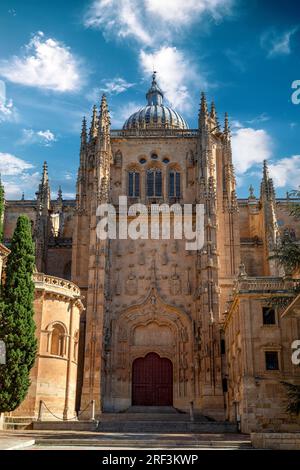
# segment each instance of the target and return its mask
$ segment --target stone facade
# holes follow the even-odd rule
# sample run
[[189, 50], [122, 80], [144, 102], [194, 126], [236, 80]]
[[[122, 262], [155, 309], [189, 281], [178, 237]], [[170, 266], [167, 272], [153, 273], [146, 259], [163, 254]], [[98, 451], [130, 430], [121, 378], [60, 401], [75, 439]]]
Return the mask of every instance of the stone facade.
[[[269, 301], [275, 296], [292, 295], [294, 287], [299, 285], [299, 281], [272, 277], [251, 278], [245, 275], [239, 278], [235, 286], [232, 302], [224, 325], [226, 368], [226, 386], [227, 418], [231, 421], [239, 420], [242, 432], [261, 431], [295, 431], [299, 429], [300, 420], [285, 413], [286, 391], [281, 382], [300, 383], [300, 371], [299, 366], [293, 364], [291, 359], [292, 351], [291, 347], [292, 341], [300, 337], [300, 321], [296, 318], [283, 318], [277, 308], [271, 311], [271, 316], [264, 316], [270, 308]], [[269, 358], [274, 361], [268, 363]]]
[[[197, 129], [187, 129], [182, 118], [169, 111], [170, 119], [162, 103], [163, 94], [157, 87], [155, 76], [147, 96], [148, 104], [144, 111], [130, 117], [123, 130], [111, 130], [106, 97], [102, 98], [99, 115], [95, 106], [89, 133], [83, 120], [76, 197], [74, 201], [64, 200], [60, 189], [56, 200], [50, 200], [50, 185], [45, 163], [41, 183], [35, 201], [6, 201], [5, 237], [8, 244], [19, 214], [25, 213], [31, 218], [36, 242], [38, 271], [63, 278], [69, 278], [79, 287], [86, 311], [81, 316], [79, 336], [79, 359], [76, 410], [83, 410], [95, 399], [97, 416], [104, 412], [126, 410], [132, 403], [133, 369], [135, 360], [154, 353], [173, 362], [172, 405], [183, 410], [189, 410], [191, 400], [196, 411], [218, 419], [226, 418], [235, 421], [241, 414], [243, 431], [265, 426], [268, 406], [264, 401], [271, 398], [277, 411], [268, 415], [271, 421], [278, 412], [282, 396], [278, 383], [282, 378], [300, 380], [288, 359], [289, 346], [298, 333], [294, 320], [279, 319], [273, 328], [263, 328], [259, 322], [259, 313], [265, 300], [262, 286], [270, 279], [275, 279], [268, 292], [278, 288], [277, 281], [285, 289], [284, 272], [270, 259], [280, 235], [287, 230], [299, 241], [300, 227], [289, 215], [290, 199], [276, 199], [272, 181], [264, 164], [260, 196], [256, 197], [251, 188], [248, 199], [237, 199], [234, 171], [232, 162], [230, 130], [227, 115], [222, 131], [219, 126], [214, 105], [208, 110], [204, 94], [201, 100]], [[96, 210], [100, 203], [113, 203], [117, 212], [117, 227], [124, 221], [118, 207], [118, 197], [128, 195], [128, 204], [141, 202], [149, 207], [152, 203], [199, 204], [204, 206], [204, 247], [197, 251], [186, 251], [185, 240], [140, 239], [100, 240], [96, 234], [97, 223]], [[36, 308], [46, 312], [41, 331], [40, 346], [44, 351], [41, 357], [49, 371], [62, 367], [61, 378], [67, 370], [68, 361], [61, 358], [50, 358], [47, 352], [47, 325], [62, 316], [68, 332], [69, 315], [66, 319], [68, 302], [44, 299], [45, 294], [37, 290]], [[274, 343], [282, 355], [280, 373], [264, 373], [263, 351]], [[259, 288], [245, 292], [236, 283], [241, 275], [255, 281]], [[160, 188], [155, 195], [148, 188], [154, 176]], [[69, 383], [74, 397], [75, 381], [75, 362]], [[64, 398], [62, 381], [59, 387], [62, 405]], [[39, 381], [39, 366], [32, 374]], [[53, 377], [50, 372], [45, 381], [50, 384]], [[74, 324], [80, 320], [78, 307]], [[133, 221], [133, 216], [125, 215], [127, 222]], [[237, 350], [243, 350], [237, 361]], [[257, 403], [257, 398], [261, 399], [261, 408]], [[176, 187], [170, 188], [176, 178]], [[53, 381], [53, 390], [59, 385]], [[261, 418], [255, 422], [256, 413]]]
[[44, 418], [52, 419], [56, 416], [61, 419], [69, 419], [76, 416], [75, 409], [79, 338], [80, 315], [83, 309], [79, 288], [69, 281], [39, 273], [34, 273], [35, 291], [34, 309], [35, 313], [36, 333], [38, 340], [38, 348], [37, 357], [31, 373], [31, 384], [26, 398], [13, 414], [15, 416], [25, 416], [37, 418], [39, 413], [40, 400], [44, 402], [42, 413]]

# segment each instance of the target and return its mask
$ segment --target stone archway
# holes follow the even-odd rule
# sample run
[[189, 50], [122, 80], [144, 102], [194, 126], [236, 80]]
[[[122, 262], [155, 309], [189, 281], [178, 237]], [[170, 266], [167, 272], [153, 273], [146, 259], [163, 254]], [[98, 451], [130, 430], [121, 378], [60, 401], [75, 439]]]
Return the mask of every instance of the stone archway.
[[146, 356], [135, 359], [132, 366], [132, 405], [145, 406], [173, 406], [173, 365], [170, 359], [164, 358], [153, 352], [149, 352]]

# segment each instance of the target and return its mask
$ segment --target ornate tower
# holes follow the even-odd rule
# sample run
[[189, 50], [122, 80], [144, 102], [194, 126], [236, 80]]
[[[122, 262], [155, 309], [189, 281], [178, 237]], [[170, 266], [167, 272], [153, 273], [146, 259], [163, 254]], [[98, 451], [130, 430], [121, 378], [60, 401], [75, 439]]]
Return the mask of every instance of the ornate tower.
[[222, 316], [225, 311], [225, 300], [232, 285], [239, 266], [239, 237], [238, 210], [235, 189], [235, 180], [232, 162], [230, 134], [227, 114], [225, 118], [224, 133], [220, 132], [214, 103], [212, 103], [210, 114], [208, 110], [205, 95], [202, 94], [200, 107], [197, 158], [198, 163], [197, 176], [197, 203], [204, 205], [205, 218], [204, 222], [205, 234], [205, 243], [203, 249], [197, 253], [196, 270], [198, 289], [197, 301], [198, 328], [200, 339], [199, 363], [200, 399], [200, 408], [216, 414], [219, 409], [221, 417], [223, 411], [222, 371], [220, 344], [221, 337], [220, 332]]
[[96, 402], [96, 411], [101, 412], [101, 391], [103, 331], [108, 300], [106, 283], [108, 271], [108, 241], [99, 240], [96, 235], [96, 210], [99, 205], [109, 201], [109, 192], [111, 156], [110, 137], [110, 120], [106, 98], [103, 94], [98, 117], [94, 106], [91, 126], [89, 134], [89, 143], [87, 140], [86, 123], [84, 118], [82, 128], [80, 154], [80, 165], [78, 173], [76, 204], [76, 215], [73, 248], [72, 278], [80, 287], [85, 296], [86, 308], [86, 324], [84, 362], [81, 401], [81, 409], [85, 408], [93, 398]]
[[279, 231], [276, 214], [276, 196], [272, 178], [270, 178], [266, 159], [263, 163], [263, 174], [260, 193], [260, 199], [262, 214], [262, 231], [265, 257], [264, 255], [264, 267], [265, 275], [276, 276], [282, 274], [281, 270], [275, 261], [269, 258], [274, 254], [274, 249], [279, 239]]
[[49, 231], [49, 221], [50, 197], [50, 187], [49, 182], [47, 162], [45, 161], [43, 166], [43, 170], [41, 182], [38, 190], [36, 194], [37, 198], [37, 212], [35, 232], [36, 254], [36, 263], [38, 271], [43, 272], [47, 272], [47, 251]]

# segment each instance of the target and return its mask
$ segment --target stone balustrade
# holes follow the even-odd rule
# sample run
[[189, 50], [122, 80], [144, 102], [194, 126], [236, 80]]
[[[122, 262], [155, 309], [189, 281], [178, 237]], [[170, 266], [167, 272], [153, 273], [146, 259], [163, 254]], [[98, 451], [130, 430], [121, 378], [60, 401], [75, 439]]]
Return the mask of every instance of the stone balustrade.
[[48, 275], [41, 273], [33, 273], [33, 280], [35, 284], [35, 288], [38, 290], [45, 290], [57, 294], [64, 295], [68, 297], [74, 298], [80, 298], [80, 288], [70, 281], [60, 278], [53, 276]]
[[167, 129], [169, 128], [164, 129], [160, 128], [155, 129], [148, 129], [136, 128], [138, 129], [120, 130], [111, 130], [110, 134], [111, 138], [115, 138], [122, 137], [126, 138], [131, 137], [151, 137], [155, 136], [164, 137], [195, 137], [199, 134], [197, 129]]
[[237, 280], [234, 289], [234, 293], [252, 292], [255, 293], [268, 293], [272, 292], [281, 293], [286, 293], [293, 292], [296, 288], [300, 286], [300, 279], [295, 279], [279, 277], [258, 277], [252, 278], [244, 277]]

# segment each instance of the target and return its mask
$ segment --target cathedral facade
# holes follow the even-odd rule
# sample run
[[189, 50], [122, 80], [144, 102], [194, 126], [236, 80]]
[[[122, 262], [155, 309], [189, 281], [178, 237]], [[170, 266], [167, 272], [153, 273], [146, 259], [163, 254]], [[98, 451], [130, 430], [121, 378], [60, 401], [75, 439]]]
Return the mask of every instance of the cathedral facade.
[[[24, 213], [31, 217], [36, 244], [37, 271], [47, 276], [43, 297], [47, 312], [36, 307], [36, 315], [46, 317], [45, 323], [38, 332], [39, 348], [38, 360], [44, 365], [35, 370], [34, 389], [30, 389], [31, 408], [24, 403], [20, 408], [36, 416], [39, 397], [66, 417], [87, 409], [90, 401], [95, 400], [96, 414], [125, 411], [132, 406], [172, 406], [183, 411], [193, 410], [214, 419], [240, 422], [242, 430], [285, 428], [292, 429], [295, 423], [283, 409], [284, 390], [281, 381], [300, 382], [300, 371], [291, 361], [291, 342], [300, 337], [298, 318], [281, 318], [280, 311], [269, 306], [269, 297], [282, 295], [291, 296], [298, 281], [287, 274], [270, 258], [283, 231], [300, 240], [300, 228], [289, 214], [290, 199], [277, 199], [266, 163], [263, 168], [260, 196], [256, 198], [251, 187], [248, 199], [238, 199], [232, 158], [230, 129], [227, 116], [221, 129], [213, 102], [209, 108], [204, 94], [201, 99], [197, 129], [190, 129], [181, 115], [166, 105], [154, 74], [146, 98], [147, 104], [127, 119], [121, 130], [111, 130], [107, 101], [103, 95], [99, 111], [94, 107], [89, 130], [84, 119], [82, 126], [76, 200], [64, 200], [60, 189], [56, 200], [51, 200], [46, 163], [36, 200], [6, 201], [5, 235], [8, 246], [18, 215]], [[143, 203], [148, 215], [153, 204], [202, 206], [204, 210], [204, 243], [200, 250], [186, 250], [186, 239], [148, 237], [101, 239], [97, 236], [97, 208], [102, 204], [113, 204], [118, 224], [135, 220], [133, 213], [123, 213], [118, 204], [120, 196], [127, 196], [128, 206]], [[66, 361], [60, 372], [61, 401], [55, 401], [55, 372], [60, 361]], [[54, 335], [50, 326], [60, 322], [62, 330]], [[75, 304], [73, 323], [68, 318]], [[36, 305], [41, 305], [40, 294], [36, 294]], [[50, 385], [45, 399], [45, 384]], [[63, 288], [69, 290], [64, 298]]]

